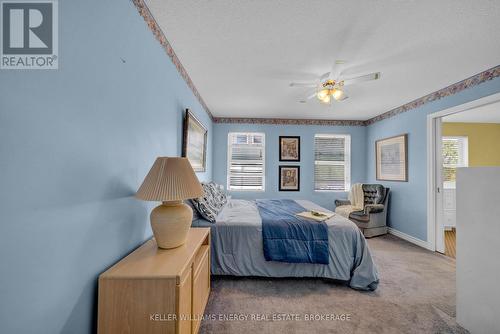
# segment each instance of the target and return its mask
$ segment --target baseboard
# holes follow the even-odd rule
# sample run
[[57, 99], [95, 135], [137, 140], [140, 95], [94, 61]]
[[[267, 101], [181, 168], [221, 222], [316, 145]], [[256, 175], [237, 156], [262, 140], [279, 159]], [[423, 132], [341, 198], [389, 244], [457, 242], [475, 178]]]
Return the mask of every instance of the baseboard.
[[388, 233], [392, 234], [402, 239], [421, 247], [427, 249], [431, 249], [426, 241], [419, 239], [407, 234], [393, 228], [389, 227], [388, 229]]

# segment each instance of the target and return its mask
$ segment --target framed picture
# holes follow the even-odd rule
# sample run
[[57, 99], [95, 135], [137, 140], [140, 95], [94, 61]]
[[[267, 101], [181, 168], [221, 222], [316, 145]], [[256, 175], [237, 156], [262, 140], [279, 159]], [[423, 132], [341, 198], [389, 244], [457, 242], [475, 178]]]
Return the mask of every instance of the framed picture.
[[279, 191], [300, 191], [300, 166], [279, 166]]
[[408, 169], [407, 134], [404, 134], [376, 141], [375, 145], [376, 155], [376, 180], [395, 181], [399, 181], [408, 182]]
[[279, 161], [298, 162], [300, 161], [300, 136], [279, 136]]
[[188, 108], [186, 112], [184, 120], [183, 139], [183, 143], [182, 156], [188, 158], [195, 172], [204, 172], [206, 169], [206, 157], [207, 135], [207, 130], [197, 118], [193, 114]]

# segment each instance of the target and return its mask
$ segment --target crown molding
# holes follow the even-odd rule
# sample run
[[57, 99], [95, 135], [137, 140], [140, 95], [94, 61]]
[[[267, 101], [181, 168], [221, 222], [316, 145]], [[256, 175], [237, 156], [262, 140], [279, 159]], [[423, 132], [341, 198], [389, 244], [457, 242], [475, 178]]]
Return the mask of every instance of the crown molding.
[[155, 19], [151, 13], [144, 0], [132, 0], [136, 8], [145, 21], [155, 37], [161, 45], [175, 66], [177, 70], [189, 87], [211, 119], [213, 120], [213, 116], [184, 67], [175, 53], [171, 45], [168, 41], [165, 35]]

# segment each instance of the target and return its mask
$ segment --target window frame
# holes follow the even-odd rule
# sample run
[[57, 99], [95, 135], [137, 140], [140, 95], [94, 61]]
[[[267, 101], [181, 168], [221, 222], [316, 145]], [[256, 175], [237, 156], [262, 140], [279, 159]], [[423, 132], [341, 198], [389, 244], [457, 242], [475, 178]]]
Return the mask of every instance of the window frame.
[[[351, 168], [352, 164], [351, 147], [351, 135], [349, 134], [318, 133], [314, 135], [313, 142], [314, 146], [313, 153], [313, 161], [314, 165], [313, 178], [313, 184], [314, 192], [332, 192], [336, 193], [343, 192], [349, 192], [351, 187]], [[344, 179], [344, 190], [326, 189], [316, 189], [316, 174], [315, 167], [318, 163], [316, 162], [323, 162], [319, 164], [328, 165], [345, 165], [344, 172], [345, 170]], [[316, 151], [316, 138], [318, 137], [337, 138], [341, 138], [345, 139], [344, 150], [344, 162], [340, 163], [335, 161], [320, 161], [315, 159]]]
[[[468, 136], [442, 136], [442, 147], [444, 144], [445, 139], [462, 141], [461, 146], [461, 151], [459, 148], [459, 158], [462, 154], [462, 164], [457, 164], [456, 166], [450, 165], [446, 165], [442, 159], [441, 169], [442, 177], [443, 189], [456, 189], [456, 181], [445, 181], [444, 170], [445, 167], [450, 168], [456, 168], [454, 169], [467, 167], [469, 166], [468, 155], [469, 157], [468, 146]], [[443, 153], [441, 150], [441, 156]], [[440, 158], [443, 159], [443, 156]]]
[[[265, 153], [266, 149], [265, 132], [228, 132], [227, 137], [227, 155], [226, 178], [226, 190], [233, 192], [265, 192], [266, 184], [266, 172]], [[231, 137], [237, 135], [262, 135], [262, 189], [232, 189], [230, 183], [230, 179], [231, 175], [230, 170], [231, 167], [232, 145]]]

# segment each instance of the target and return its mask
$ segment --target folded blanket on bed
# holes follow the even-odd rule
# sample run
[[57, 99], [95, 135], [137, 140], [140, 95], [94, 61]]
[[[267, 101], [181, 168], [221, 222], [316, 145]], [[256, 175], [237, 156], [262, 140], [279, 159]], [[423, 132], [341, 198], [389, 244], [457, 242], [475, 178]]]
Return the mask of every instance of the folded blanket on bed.
[[270, 200], [257, 200], [256, 202], [262, 221], [262, 230], [264, 254], [266, 261], [277, 261], [295, 263], [314, 263], [329, 264], [328, 229], [326, 223], [322, 222], [316, 222], [299, 218], [295, 214], [306, 210], [293, 200], [285, 199], [274, 199]]

